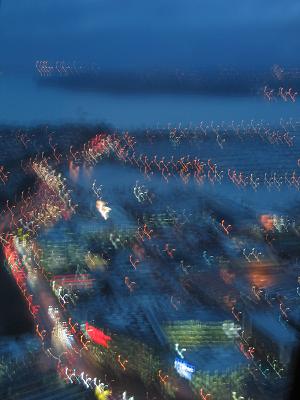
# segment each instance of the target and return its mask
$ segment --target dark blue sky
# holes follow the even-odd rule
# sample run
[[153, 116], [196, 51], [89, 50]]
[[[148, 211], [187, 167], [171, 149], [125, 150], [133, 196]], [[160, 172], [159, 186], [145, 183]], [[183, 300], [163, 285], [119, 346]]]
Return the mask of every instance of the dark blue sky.
[[0, 65], [21, 65], [29, 67], [38, 59], [61, 60], [89, 63], [96, 62], [100, 67], [122, 69], [126, 68], [143, 69], [155, 67], [171, 69], [177, 68], [188, 69], [204, 68], [214, 66], [232, 66], [240, 68], [251, 68], [269, 67], [276, 63], [285, 66], [298, 66], [300, 59], [300, 1], [256, 0], [159, 0], [149, 1], [135, 0], [2, 0], [0, 12]]

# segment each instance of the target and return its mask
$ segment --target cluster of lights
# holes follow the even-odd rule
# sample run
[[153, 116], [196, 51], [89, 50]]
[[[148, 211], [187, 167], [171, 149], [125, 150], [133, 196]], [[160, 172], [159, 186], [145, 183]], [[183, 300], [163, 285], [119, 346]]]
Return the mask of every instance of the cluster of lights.
[[71, 334], [68, 326], [66, 322], [60, 322], [57, 318], [55, 321], [55, 325], [53, 331], [55, 338], [59, 339], [59, 340], [63, 345], [65, 347], [68, 349], [72, 349], [74, 345], [74, 337], [72, 333]]
[[277, 98], [279, 98], [285, 101], [285, 102], [290, 101], [294, 103], [295, 103], [298, 92], [295, 91], [291, 88], [286, 89], [283, 87], [279, 87], [278, 90], [269, 88], [265, 86], [263, 91], [264, 97], [270, 101], [274, 100]]
[[[244, 121], [232, 121], [229, 125], [223, 122], [220, 124], [215, 124], [214, 121], [208, 122], [201, 121], [199, 125], [194, 126], [191, 124], [188, 126], [183, 126], [180, 122], [177, 127], [170, 124], [166, 126], [152, 131], [151, 138], [152, 145], [154, 137], [168, 136], [172, 144], [176, 146], [188, 139], [192, 142], [198, 141], [202, 142], [207, 139], [214, 138], [218, 146], [223, 149], [225, 145], [230, 143], [232, 138], [243, 142], [254, 139], [270, 145], [286, 145], [290, 147], [294, 145], [294, 140], [295, 136], [291, 136], [290, 131], [295, 132], [296, 128], [292, 120], [292, 119], [285, 121], [281, 118], [280, 123], [280, 129], [275, 129], [262, 121], [256, 122], [252, 119], [248, 124]], [[287, 92], [287, 98], [290, 96]], [[290, 93], [293, 95], [292, 90]]]
[[55, 194], [59, 201], [61, 207], [58, 206], [52, 203], [45, 205], [48, 212], [53, 213], [57, 215], [63, 211], [75, 212], [74, 208], [71, 203], [70, 191], [68, 190], [64, 181], [65, 179], [50, 166], [45, 158], [40, 161], [41, 162], [33, 161], [31, 165], [32, 168], [37, 175], [47, 186], [51, 192]]

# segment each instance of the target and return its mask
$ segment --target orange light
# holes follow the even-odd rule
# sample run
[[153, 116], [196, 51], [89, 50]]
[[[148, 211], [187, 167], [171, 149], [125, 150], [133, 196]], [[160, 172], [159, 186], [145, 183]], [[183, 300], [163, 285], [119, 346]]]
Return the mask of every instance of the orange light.
[[261, 223], [266, 230], [269, 231], [273, 230], [274, 227], [273, 220], [272, 216], [268, 214], [262, 214], [260, 218]]

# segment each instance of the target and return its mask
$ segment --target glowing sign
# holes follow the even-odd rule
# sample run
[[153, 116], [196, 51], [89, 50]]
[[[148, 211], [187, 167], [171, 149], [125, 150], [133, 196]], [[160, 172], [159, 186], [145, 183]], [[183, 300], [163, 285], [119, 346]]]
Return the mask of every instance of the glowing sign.
[[192, 379], [192, 375], [195, 371], [195, 368], [191, 365], [180, 359], [176, 358], [174, 363], [174, 367], [180, 376], [186, 379], [190, 380]]

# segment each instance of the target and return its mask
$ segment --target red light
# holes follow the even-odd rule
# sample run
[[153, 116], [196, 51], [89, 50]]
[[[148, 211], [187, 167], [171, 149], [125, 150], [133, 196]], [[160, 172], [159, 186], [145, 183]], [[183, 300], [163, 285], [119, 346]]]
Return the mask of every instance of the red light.
[[85, 328], [86, 326], [86, 331], [93, 342], [103, 346], [104, 347], [108, 348], [108, 341], [112, 340], [111, 339], [111, 337], [104, 334], [104, 332], [99, 329], [94, 327], [87, 322], [86, 321]]

